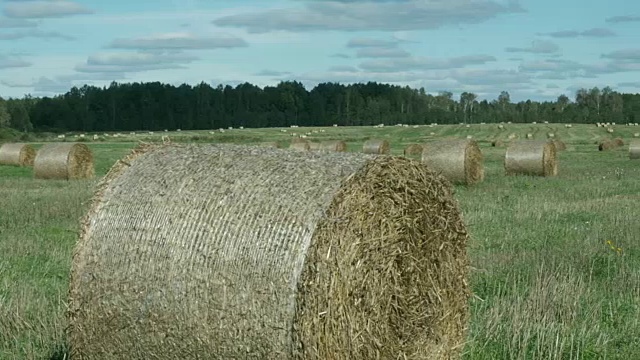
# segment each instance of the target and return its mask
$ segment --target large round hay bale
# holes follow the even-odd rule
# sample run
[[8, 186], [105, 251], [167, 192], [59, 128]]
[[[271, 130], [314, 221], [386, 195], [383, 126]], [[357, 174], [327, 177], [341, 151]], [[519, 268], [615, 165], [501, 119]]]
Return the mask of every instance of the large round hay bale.
[[363, 145], [363, 153], [368, 154], [388, 154], [390, 151], [390, 143], [386, 140], [376, 139], [372, 139], [367, 141]]
[[421, 155], [423, 150], [423, 146], [420, 144], [411, 144], [404, 148], [404, 155], [407, 156], [417, 155]]
[[613, 139], [613, 141], [616, 147], [620, 147], [624, 146], [624, 140], [620, 138], [617, 138]]
[[324, 151], [337, 152], [346, 152], [347, 150], [347, 146], [346, 142], [339, 140], [335, 140], [337, 141], [324, 141], [320, 143], [320, 150]]
[[598, 142], [598, 150], [601, 151], [605, 151], [614, 149], [618, 146], [616, 144], [613, 140], [609, 139], [605, 139], [607, 140], [602, 140]]
[[516, 141], [511, 143], [508, 147], [505, 156], [504, 166], [507, 175], [518, 175], [553, 176], [557, 175], [558, 171], [557, 151], [553, 142], [536, 140], [537, 141]]
[[297, 142], [292, 142], [288, 148], [294, 150], [299, 151], [310, 151], [311, 149], [311, 142], [307, 141], [295, 141]]
[[491, 146], [494, 147], [502, 147], [506, 144], [502, 141], [497, 139], [491, 142]]
[[443, 140], [423, 145], [422, 162], [427, 165], [430, 169], [440, 173], [453, 183], [469, 185], [480, 182], [484, 179], [484, 172], [483, 155], [475, 140]]
[[318, 142], [312, 142], [310, 141], [308, 142], [309, 146], [309, 150], [313, 151], [317, 151], [321, 150], [321, 144]]
[[562, 151], [566, 150], [566, 144], [562, 141], [558, 139], [554, 139], [553, 142], [555, 146], [557, 151]]
[[349, 153], [299, 153], [252, 147], [210, 144], [206, 145], [170, 145], [149, 149], [116, 165], [100, 184], [74, 252], [69, 301], [69, 342], [73, 358], [153, 359], [445, 359], [459, 357], [468, 323], [467, 232], [449, 184], [419, 162], [397, 157], [378, 157]]
[[34, 160], [36, 156], [36, 151], [31, 145], [23, 143], [4, 143], [0, 148], [0, 165], [30, 166], [33, 166]]
[[40, 179], [66, 179], [66, 180], [90, 178], [94, 176], [94, 166], [93, 155], [91, 151], [85, 144], [77, 143], [53, 143], [44, 145], [39, 151], [34, 161], [34, 177]]
[[629, 143], [629, 158], [632, 159], [640, 159], [640, 140], [636, 139], [632, 139]]
[[281, 144], [278, 142], [263, 142], [259, 144], [259, 146], [271, 148], [281, 148]]

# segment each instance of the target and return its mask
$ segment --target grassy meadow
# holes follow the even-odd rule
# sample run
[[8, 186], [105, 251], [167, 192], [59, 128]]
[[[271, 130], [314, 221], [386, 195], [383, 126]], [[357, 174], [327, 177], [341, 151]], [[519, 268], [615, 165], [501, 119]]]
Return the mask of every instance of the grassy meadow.
[[[89, 134], [83, 139], [94, 152], [97, 178], [91, 180], [71, 181], [34, 180], [31, 168], [0, 166], [0, 359], [65, 359], [64, 316], [71, 256], [79, 225], [99, 177], [140, 141], [157, 141], [164, 135], [174, 142], [219, 142], [256, 143], [264, 141], [279, 141], [286, 146], [294, 134], [307, 134], [309, 140], [338, 139], [349, 142], [349, 151], [359, 151], [364, 141], [370, 138], [385, 138], [391, 142], [393, 155], [401, 155], [405, 145], [443, 138], [463, 138], [470, 135], [479, 142], [485, 158], [485, 181], [472, 187], [456, 186], [456, 195], [471, 234], [468, 250], [472, 266], [470, 281], [474, 294], [471, 300], [472, 317], [463, 359], [640, 359], [640, 160], [628, 160], [628, 145], [609, 151], [599, 152], [594, 142], [607, 137], [621, 137], [627, 142], [640, 127], [616, 126], [613, 135], [593, 125], [575, 125], [571, 128], [552, 124], [505, 125], [505, 130], [489, 124], [485, 125], [364, 128], [307, 128], [227, 130], [223, 133], [204, 131], [127, 134], [116, 138], [102, 135], [95, 142]], [[559, 154], [559, 176], [550, 178], [517, 176], [505, 177], [503, 168], [505, 147], [491, 147], [490, 142], [514, 134], [523, 138], [528, 132], [541, 139], [551, 132], [567, 144], [567, 150]], [[74, 140], [73, 134], [68, 134], [66, 141]]]

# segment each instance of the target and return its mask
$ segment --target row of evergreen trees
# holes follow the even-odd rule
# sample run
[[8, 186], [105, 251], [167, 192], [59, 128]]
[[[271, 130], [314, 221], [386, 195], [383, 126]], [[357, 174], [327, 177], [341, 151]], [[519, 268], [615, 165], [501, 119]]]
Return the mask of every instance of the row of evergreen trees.
[[428, 94], [424, 90], [373, 82], [344, 85], [336, 83], [322, 83], [309, 91], [299, 82], [289, 81], [262, 88], [246, 82], [235, 87], [221, 85], [216, 87], [205, 84], [175, 86], [158, 82], [140, 83], [112, 83], [107, 87], [86, 86], [74, 87], [64, 95], [38, 98], [27, 96], [21, 99], [0, 100], [0, 127], [11, 127], [21, 131], [79, 131], [86, 132], [193, 129], [211, 129], [233, 127], [329, 126], [336, 124], [343, 126], [387, 124], [472, 123], [547, 121], [551, 123], [640, 122], [640, 94], [626, 94], [615, 92], [609, 87], [578, 90], [573, 100], [563, 94], [554, 101], [539, 102], [530, 100], [513, 103], [505, 90], [494, 101], [478, 100], [476, 94], [465, 92], [456, 100], [451, 92], [442, 92], [436, 95]]

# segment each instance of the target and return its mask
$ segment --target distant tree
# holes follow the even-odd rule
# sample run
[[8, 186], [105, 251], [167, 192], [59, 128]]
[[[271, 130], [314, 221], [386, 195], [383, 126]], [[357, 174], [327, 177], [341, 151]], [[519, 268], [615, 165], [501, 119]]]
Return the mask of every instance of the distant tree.
[[33, 127], [30, 121], [28, 113], [24, 102], [19, 100], [11, 100], [6, 102], [7, 104], [7, 110], [10, 116], [10, 126], [15, 129], [25, 132], [32, 131]]
[[7, 108], [7, 103], [1, 96], [0, 99], [0, 128], [10, 126], [11, 118]]

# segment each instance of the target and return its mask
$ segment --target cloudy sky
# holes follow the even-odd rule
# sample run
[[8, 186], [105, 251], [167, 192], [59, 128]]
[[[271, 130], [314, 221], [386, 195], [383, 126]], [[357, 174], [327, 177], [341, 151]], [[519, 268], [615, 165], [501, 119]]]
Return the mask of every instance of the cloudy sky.
[[321, 82], [333, 81], [345, 83], [375, 81], [425, 88], [428, 92], [451, 91], [457, 96], [462, 91], [476, 92], [481, 98], [494, 99], [503, 90], [509, 91], [513, 100], [534, 99], [540, 100], [553, 99], [563, 93], [573, 98], [577, 87], [608, 86], [623, 92], [640, 92], [640, 2], [633, 0], [588, 1], [580, 0], [175, 0], [0, 0], [0, 97], [11, 97], [55, 95], [86, 83], [101, 86], [111, 82], [158, 81], [175, 84], [207, 82], [215, 86], [220, 83], [234, 85], [246, 81], [262, 86], [276, 84], [282, 80], [299, 80], [309, 89]]

